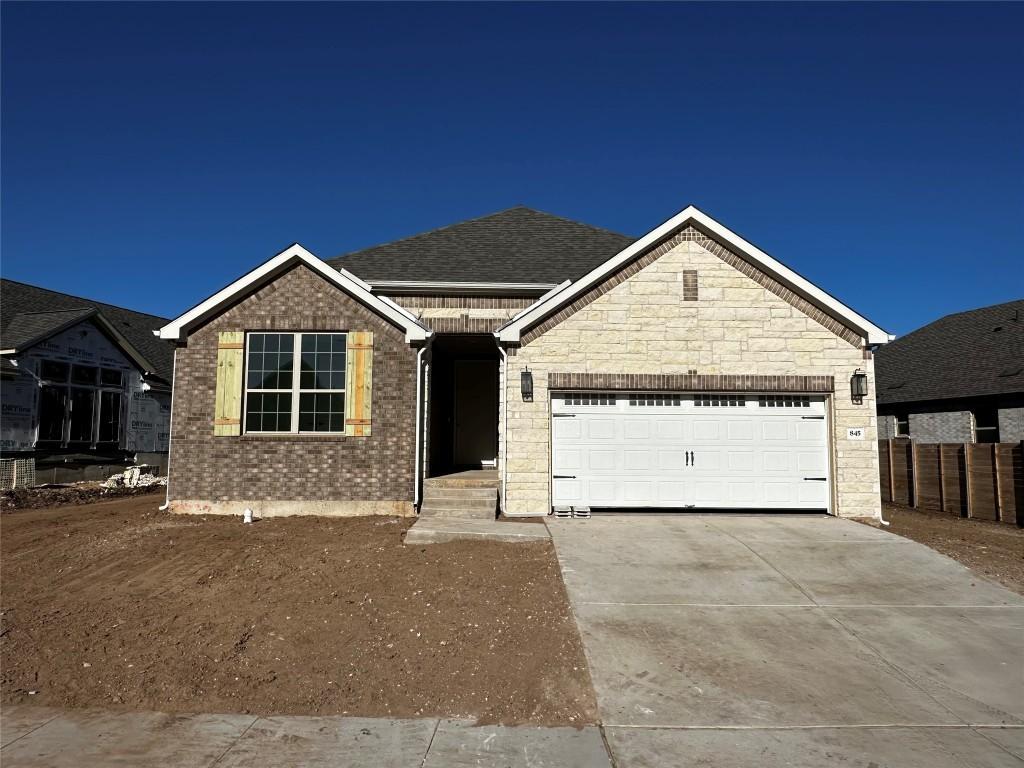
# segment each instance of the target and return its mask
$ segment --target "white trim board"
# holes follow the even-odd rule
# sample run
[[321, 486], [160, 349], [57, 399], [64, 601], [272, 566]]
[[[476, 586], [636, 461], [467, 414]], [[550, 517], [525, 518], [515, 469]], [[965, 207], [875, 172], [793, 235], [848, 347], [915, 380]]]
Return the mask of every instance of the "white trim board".
[[551, 293], [495, 331], [496, 338], [502, 343], [518, 343], [524, 332], [612, 275], [635, 258], [689, 224], [694, 224], [708, 232], [747, 260], [828, 313], [844, 321], [862, 334], [869, 345], [886, 343], [894, 337], [827, 293], [695, 207], [691, 205], [660, 225], [604, 263], [574, 282]]
[[217, 314], [218, 310], [242, 293], [256, 288], [268, 282], [296, 263], [301, 263], [329, 281], [404, 331], [407, 342], [424, 341], [433, 333], [421, 324], [412, 314], [389, 299], [374, 294], [369, 285], [345, 270], [340, 270], [330, 266], [302, 246], [295, 243], [155, 332], [160, 338], [177, 341], [184, 341], [190, 329]]
[[459, 295], [538, 295], [542, 294], [557, 286], [549, 283], [517, 283], [483, 282], [423, 281], [383, 280], [369, 280], [368, 283], [376, 293], [407, 294], [425, 293]]

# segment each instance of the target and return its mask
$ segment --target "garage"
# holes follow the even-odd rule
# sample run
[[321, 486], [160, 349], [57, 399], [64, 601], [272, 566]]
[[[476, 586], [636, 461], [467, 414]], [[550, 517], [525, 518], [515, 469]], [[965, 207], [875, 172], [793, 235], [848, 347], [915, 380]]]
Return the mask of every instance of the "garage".
[[828, 433], [825, 397], [820, 395], [569, 391], [552, 393], [551, 426], [552, 505], [556, 508], [593, 509], [639, 508], [733, 510], [828, 511], [830, 504]]

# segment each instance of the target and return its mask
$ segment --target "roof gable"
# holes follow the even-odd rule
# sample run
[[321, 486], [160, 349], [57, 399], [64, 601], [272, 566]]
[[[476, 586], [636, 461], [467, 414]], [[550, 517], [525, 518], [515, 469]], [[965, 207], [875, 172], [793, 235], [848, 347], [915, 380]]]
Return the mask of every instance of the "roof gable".
[[879, 349], [876, 355], [877, 401], [881, 404], [1024, 393], [1024, 299], [945, 316]]
[[142, 370], [169, 382], [173, 371], [173, 346], [153, 336], [155, 331], [167, 322], [165, 318], [5, 279], [0, 282], [0, 348], [21, 350], [82, 320], [91, 319], [127, 353]]
[[357, 274], [369, 283], [404, 281], [431, 283], [450, 283], [531, 284], [543, 290], [568, 279], [574, 279], [586, 273], [626, 247], [634, 238], [518, 205], [509, 209], [330, 259], [326, 263]]
[[183, 342], [190, 330], [214, 317], [238, 298], [264, 285], [296, 264], [303, 264], [405, 332], [407, 341], [424, 341], [432, 333], [417, 320], [415, 316], [386, 297], [374, 295], [369, 285], [345, 270], [333, 268], [299, 244], [293, 244], [256, 268], [159, 329], [160, 338]]
[[862, 335], [868, 344], [882, 344], [893, 338], [889, 334], [850, 308], [693, 206], [689, 206], [679, 213], [569, 285], [552, 292], [513, 318], [494, 333], [500, 342], [518, 344], [525, 333], [557, 312], [574, 312], [573, 303], [607, 279], [660, 246], [687, 227], [692, 227], [727, 247], [728, 252], [754, 266], [787, 291]]

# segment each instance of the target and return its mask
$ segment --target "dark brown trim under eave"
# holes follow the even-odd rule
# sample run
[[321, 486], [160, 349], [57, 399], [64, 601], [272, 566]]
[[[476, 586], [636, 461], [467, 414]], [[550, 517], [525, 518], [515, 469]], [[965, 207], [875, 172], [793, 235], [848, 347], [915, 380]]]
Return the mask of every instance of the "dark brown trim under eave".
[[585, 390], [685, 391], [705, 392], [778, 392], [801, 393], [834, 393], [834, 376], [727, 374], [620, 374], [552, 372], [548, 374], [548, 390], [580, 389]]

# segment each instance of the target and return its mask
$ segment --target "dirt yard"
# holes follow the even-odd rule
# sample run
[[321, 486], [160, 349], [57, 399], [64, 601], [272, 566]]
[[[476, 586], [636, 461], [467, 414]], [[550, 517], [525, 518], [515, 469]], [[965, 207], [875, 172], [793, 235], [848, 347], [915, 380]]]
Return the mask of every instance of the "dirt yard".
[[581, 725], [596, 722], [596, 706], [583, 653], [551, 545], [474, 542], [405, 547], [401, 538], [411, 521], [392, 518], [284, 518], [244, 526], [238, 518], [177, 516], [159, 512], [161, 493], [77, 506], [7, 512], [0, 519], [2, 543], [0, 641], [2, 701], [54, 706], [225, 713], [472, 717], [484, 722]]
[[1024, 530], [1002, 523], [965, 519], [946, 514], [927, 512], [885, 503], [883, 513], [891, 525], [882, 529], [912, 539], [954, 559], [983, 576], [1024, 595]]

